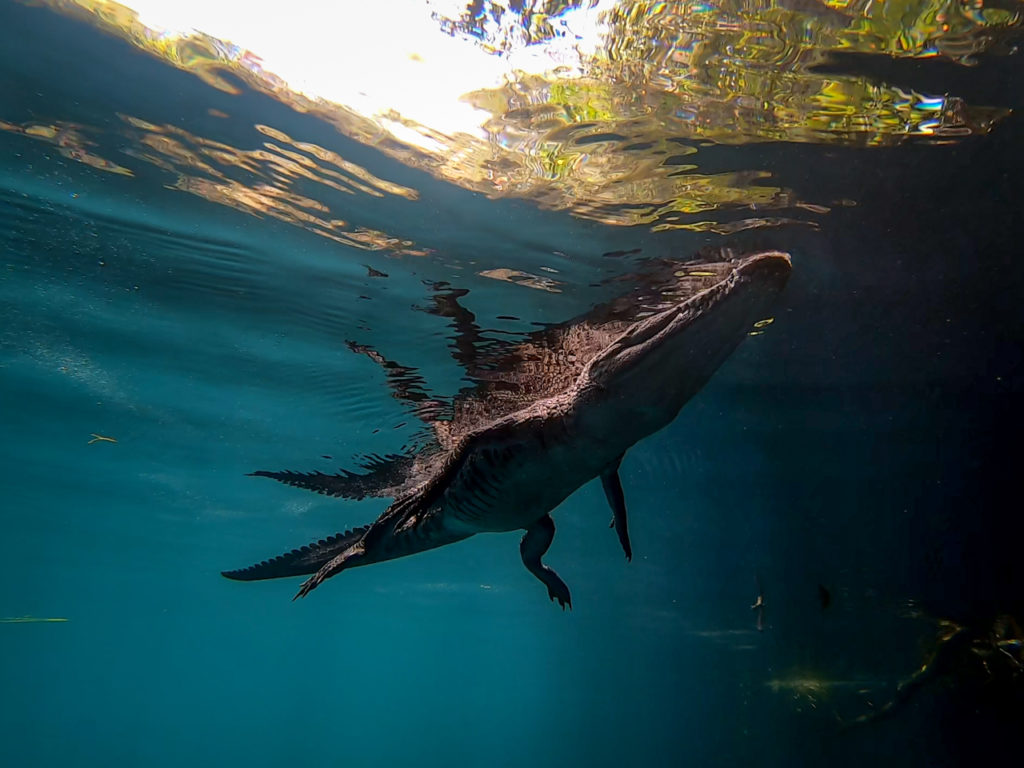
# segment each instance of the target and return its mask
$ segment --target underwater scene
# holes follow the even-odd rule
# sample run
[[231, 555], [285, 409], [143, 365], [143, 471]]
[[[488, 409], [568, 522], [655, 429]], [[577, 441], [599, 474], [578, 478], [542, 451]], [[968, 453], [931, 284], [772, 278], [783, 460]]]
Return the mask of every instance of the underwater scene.
[[1014, 765], [1024, 753], [1024, 518], [1020, 498], [1024, 395], [1024, 10], [1021, 0], [391, 0], [364, 2], [194, 0], [0, 0], [0, 766], [155, 766], [935, 766]]

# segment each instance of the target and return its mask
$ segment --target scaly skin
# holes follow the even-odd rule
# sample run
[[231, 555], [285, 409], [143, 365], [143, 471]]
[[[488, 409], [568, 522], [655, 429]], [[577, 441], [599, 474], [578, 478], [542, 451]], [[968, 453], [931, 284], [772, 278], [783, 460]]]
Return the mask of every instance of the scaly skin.
[[569, 588], [541, 559], [555, 535], [551, 512], [584, 483], [600, 476], [614, 514], [612, 522], [627, 558], [632, 556], [618, 466], [627, 450], [640, 440], [668, 425], [741, 341], [783, 287], [791, 269], [788, 255], [769, 251], [713, 264], [670, 264], [641, 290], [566, 324], [530, 336], [524, 343], [483, 351], [481, 360], [472, 357], [480, 336], [473, 317], [456, 302], [460, 294], [437, 297], [434, 313], [451, 318], [464, 336], [455, 351], [478, 385], [451, 402], [451, 420], [434, 420], [447, 403], [426, 394], [419, 378], [410, 369], [391, 363], [370, 348], [350, 343], [351, 348], [384, 366], [394, 395], [410, 405], [431, 429], [427, 444], [419, 453], [371, 459], [366, 475], [347, 472], [335, 475], [270, 472], [254, 473], [319, 492], [351, 498], [393, 495], [397, 500], [373, 523], [245, 569], [223, 573], [228, 579], [253, 580], [311, 574], [295, 597], [303, 597], [329, 577], [348, 568], [381, 562], [449, 544], [479, 533], [525, 529], [520, 549], [525, 567], [547, 586], [550, 599], [571, 608]]

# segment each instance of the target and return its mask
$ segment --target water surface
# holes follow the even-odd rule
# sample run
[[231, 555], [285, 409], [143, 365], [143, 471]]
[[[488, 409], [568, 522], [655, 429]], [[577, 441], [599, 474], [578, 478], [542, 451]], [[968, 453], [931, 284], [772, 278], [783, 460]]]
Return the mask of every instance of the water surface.
[[[865, 9], [809, 4], [618, 9], [622, 33], [582, 80], [528, 80], [473, 97], [494, 112], [487, 141], [419, 146], [378, 134], [371, 115], [331, 119], [222, 64], [195, 74], [96, 24], [16, 2], [0, 6], [0, 265], [0, 471], [4, 532], [0, 540], [1, 755], [5, 764], [439, 765], [831, 764], [961, 765], [1017, 750], [1020, 709], [950, 684], [935, 686], [887, 721], [842, 727], [887, 699], [920, 664], [941, 616], [967, 622], [1024, 609], [1015, 457], [1021, 422], [1024, 271], [1018, 260], [1022, 187], [1020, 56], [1008, 55], [1012, 35], [924, 37], [916, 56], [806, 57], [882, 40]], [[449, 396], [468, 384], [452, 357], [453, 327], [428, 309], [438, 282], [469, 291], [462, 300], [491, 338], [507, 338], [576, 316], [623, 290], [648, 258], [680, 258], [721, 246], [789, 250], [795, 271], [765, 334], [747, 340], [669, 428], [633, 448], [623, 465], [635, 559], [623, 561], [599, 484], [589, 483], [554, 513], [559, 531], [548, 558], [574, 591], [573, 612], [561, 613], [520, 563], [517, 534], [492, 535], [341, 576], [295, 604], [293, 581], [236, 584], [217, 575], [377, 517], [385, 501], [340, 502], [246, 475], [256, 469], [338, 470], [362, 455], [399, 451], [418, 429], [373, 364], [344, 342], [371, 344]], [[512, 35], [443, 14], [436, 22], [501, 54], [551, 38], [539, 21]], [[772, 109], [744, 98], [766, 86], [752, 74], [788, 65]], [[808, 45], [773, 44], [789, 13], [803, 14]], [[848, 130], [822, 124], [822, 103], [852, 116]], [[737, 28], [761, 29], [764, 43], [737, 50]], [[751, 610], [760, 579], [768, 607], [762, 633]], [[688, 39], [725, 80], [676, 50]], [[697, 73], [684, 89], [666, 82], [688, 67]], [[765, 120], [787, 104], [792, 122]], [[650, 99], [630, 101], [640, 77]], [[637, 74], [628, 62], [660, 62]]]

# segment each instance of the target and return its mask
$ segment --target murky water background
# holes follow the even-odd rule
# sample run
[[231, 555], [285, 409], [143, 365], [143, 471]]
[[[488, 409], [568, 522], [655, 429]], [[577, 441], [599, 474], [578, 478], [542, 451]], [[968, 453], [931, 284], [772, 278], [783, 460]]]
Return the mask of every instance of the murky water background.
[[[125, 17], [107, 12], [107, 31], [40, 6], [0, 5], [0, 510], [0, 713], [0, 760], [9, 765], [345, 764], [378, 765], [864, 764], [965, 765], [1018, 750], [1021, 701], [948, 677], [886, 720], [848, 727], [889, 699], [933, 647], [939, 617], [974, 624], [1024, 610], [1016, 472], [1021, 415], [1024, 271], [1018, 259], [1022, 186], [1020, 55], [1009, 55], [1020, 4], [906, 7], [886, 23], [867, 6], [808, 3], [628, 5], [609, 10], [622, 33], [576, 77], [516, 80], [470, 99], [491, 112], [484, 140], [444, 134], [406, 120], [417, 141], [386, 132], [394, 124], [284, 96], [252, 76], [243, 51], [195, 46], [164, 60], [113, 34]], [[427, 312], [436, 281], [470, 291], [461, 301], [493, 338], [565, 320], [620, 292], [643, 261], [723, 246], [789, 250], [795, 270], [765, 335], [748, 339], [671, 427], [633, 448], [623, 465], [635, 559], [624, 563], [599, 486], [587, 485], [560, 507], [550, 560], [574, 590], [573, 613], [557, 611], [519, 561], [518, 535], [494, 535], [343, 575], [294, 605], [292, 582], [236, 584], [217, 574], [377, 517], [383, 501], [341, 502], [245, 475], [256, 469], [337, 470], [358, 455], [398, 451], [417, 429], [371, 362], [345, 348], [347, 339], [373, 345], [449, 396], [467, 383], [451, 357], [449, 321]], [[559, 7], [494, 21], [489, 5], [472, 18], [439, 10], [436, 23], [507, 56], [558, 37]], [[750, 610], [761, 580], [767, 605], [763, 633]]]

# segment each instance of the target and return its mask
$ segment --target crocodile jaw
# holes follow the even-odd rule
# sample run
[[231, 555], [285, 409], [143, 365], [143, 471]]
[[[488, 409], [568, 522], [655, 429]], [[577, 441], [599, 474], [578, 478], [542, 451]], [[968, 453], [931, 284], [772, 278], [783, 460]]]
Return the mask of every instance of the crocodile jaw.
[[571, 391], [536, 403], [489, 426], [462, 447], [459, 467], [442, 497], [446, 530], [467, 534], [527, 528], [542, 513], [549, 512], [584, 483], [597, 476], [637, 442], [670, 423], [687, 400], [697, 392], [745, 336], [783, 286], [790, 269], [789, 257], [771, 252], [742, 259], [725, 280], [679, 304], [635, 324], [589, 365]]
[[586, 407], [577, 410], [580, 431], [598, 441], [612, 434], [634, 442], [664, 427], [674, 419], [683, 405], [699, 391], [752, 328], [753, 323], [765, 316], [771, 303], [784, 286], [791, 271], [790, 256], [779, 252], [763, 252], [743, 258], [727, 279], [685, 301], [634, 325], [591, 362], [579, 383], [588, 391]]

